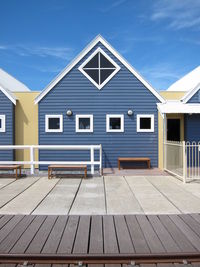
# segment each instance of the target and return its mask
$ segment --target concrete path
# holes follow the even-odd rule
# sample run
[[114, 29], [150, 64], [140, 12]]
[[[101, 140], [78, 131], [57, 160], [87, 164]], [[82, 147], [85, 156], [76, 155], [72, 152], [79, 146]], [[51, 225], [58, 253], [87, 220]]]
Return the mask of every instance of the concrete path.
[[35, 183], [40, 178], [29, 177], [31, 178], [25, 179], [19, 179], [12, 183], [7, 185], [8, 186], [3, 187], [0, 191], [0, 207], [2, 207], [7, 203], [9, 202], [24, 191], [29, 187]]
[[46, 178], [42, 178], [36, 183], [35, 183], [24, 192], [24, 193], [17, 196], [14, 201], [10, 202], [3, 207], [0, 211], [1, 214], [12, 214], [14, 209], [15, 210], [17, 214], [31, 214], [32, 212], [40, 203], [57, 183], [60, 180], [56, 179], [53, 179], [49, 180], [45, 177]]
[[[153, 184], [149, 182], [147, 178], [143, 177], [129, 177], [131, 176], [125, 177], [125, 178], [130, 187], [132, 191], [135, 195], [145, 214], [169, 214], [180, 213], [180, 211], [156, 188]], [[159, 179], [163, 179], [161, 176]]]
[[75, 214], [79, 215], [88, 214], [145, 214], [168, 214], [191, 213], [200, 213], [200, 182], [194, 182], [185, 184], [171, 176], [160, 176], [110, 176], [88, 179], [55, 179], [48, 180], [47, 177], [30, 177], [16, 180], [14, 179], [0, 179], [0, 214], [35, 214], [58, 215]]
[[54, 215], [52, 214], [61, 215], [67, 215], [73, 203], [74, 198], [79, 188], [80, 182], [81, 184], [81, 179], [61, 179], [53, 189], [47, 196], [33, 212], [33, 214], [42, 215], [40, 214]]
[[73, 205], [70, 211], [70, 214], [82, 214], [80, 215], [89, 214], [106, 214], [105, 200], [104, 187], [103, 179], [101, 178], [95, 178], [91, 179], [83, 179], [81, 183], [79, 191], [76, 197]]
[[107, 177], [108, 176], [104, 177], [105, 181], [105, 183], [107, 211], [108, 214], [129, 214], [133, 213], [135, 214], [139, 214], [143, 213], [141, 206], [139, 204], [137, 199], [131, 190], [130, 187], [124, 178], [125, 177], [113, 177], [115, 176]]

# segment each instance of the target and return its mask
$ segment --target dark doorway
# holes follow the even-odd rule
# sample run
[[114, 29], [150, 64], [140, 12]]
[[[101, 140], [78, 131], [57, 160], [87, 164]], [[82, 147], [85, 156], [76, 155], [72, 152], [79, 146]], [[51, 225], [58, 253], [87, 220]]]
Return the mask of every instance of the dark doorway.
[[180, 119], [167, 119], [167, 140], [172, 141], [180, 141]]

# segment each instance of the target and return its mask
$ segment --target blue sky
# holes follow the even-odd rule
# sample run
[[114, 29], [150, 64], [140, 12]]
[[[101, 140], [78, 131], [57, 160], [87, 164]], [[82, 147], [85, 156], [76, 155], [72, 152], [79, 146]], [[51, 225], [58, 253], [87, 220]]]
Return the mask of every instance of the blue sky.
[[94, 0], [0, 0], [0, 67], [24, 83], [32, 90], [42, 90], [76, 55], [99, 33], [132, 64], [134, 68], [138, 71], [158, 90], [164, 90], [175, 81], [200, 64], [200, 0]]

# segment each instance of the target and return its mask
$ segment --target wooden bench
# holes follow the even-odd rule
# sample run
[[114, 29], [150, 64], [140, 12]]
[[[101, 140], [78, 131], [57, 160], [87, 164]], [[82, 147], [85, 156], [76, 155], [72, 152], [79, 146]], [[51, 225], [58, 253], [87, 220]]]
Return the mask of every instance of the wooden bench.
[[[21, 165], [0, 165], [0, 170], [15, 170], [15, 175], [16, 179], [19, 177], [22, 177], [21, 176]], [[19, 175], [18, 177], [18, 171], [19, 169]]]
[[48, 179], [51, 179], [53, 175], [52, 174], [53, 170], [84, 170], [84, 177], [87, 178], [87, 165], [49, 165], [48, 168]]
[[147, 162], [147, 165], [150, 170], [150, 158], [118, 158], [118, 168], [120, 171], [120, 163], [123, 162]]

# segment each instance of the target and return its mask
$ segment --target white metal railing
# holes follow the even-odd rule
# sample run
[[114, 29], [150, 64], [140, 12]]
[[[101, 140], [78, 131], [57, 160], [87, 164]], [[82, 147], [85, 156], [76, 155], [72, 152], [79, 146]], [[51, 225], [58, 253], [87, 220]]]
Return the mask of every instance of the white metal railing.
[[[83, 164], [90, 165], [91, 167], [91, 174], [94, 174], [94, 167], [95, 165], [99, 166], [99, 171], [101, 175], [102, 173], [102, 146], [101, 144], [99, 145], [0, 145], [0, 151], [3, 150], [29, 150], [30, 160], [28, 161], [0, 161], [0, 164], [6, 164], [4, 165], [15, 164], [25, 164], [30, 165], [31, 174], [35, 174], [35, 165], [39, 165], [58, 164], [69, 164], [74, 165]], [[81, 150], [90, 151], [90, 161], [40, 161], [35, 160], [35, 152], [37, 148], [38, 152], [40, 150]], [[99, 150], [99, 160], [95, 162], [95, 150]]]
[[200, 142], [186, 142], [185, 146], [186, 152], [186, 159], [185, 159], [187, 163], [187, 170], [186, 177], [188, 180], [199, 179], [200, 179]]
[[188, 180], [200, 179], [200, 142], [184, 142], [186, 141], [179, 142], [168, 141], [164, 142], [164, 169], [180, 178], [185, 182], [190, 181]]

